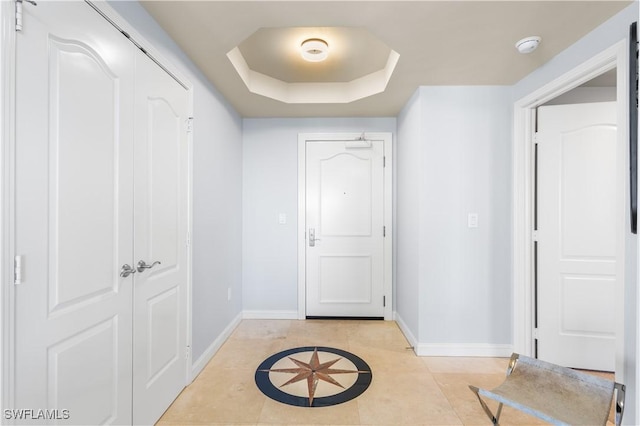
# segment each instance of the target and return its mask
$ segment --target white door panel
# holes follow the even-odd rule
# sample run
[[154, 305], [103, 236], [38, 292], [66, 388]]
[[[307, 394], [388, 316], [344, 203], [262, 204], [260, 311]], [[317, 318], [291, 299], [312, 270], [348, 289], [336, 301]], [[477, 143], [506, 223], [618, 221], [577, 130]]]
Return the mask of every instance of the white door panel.
[[[63, 424], [153, 424], [183, 388], [185, 383], [187, 254], [185, 245], [187, 217], [187, 158], [186, 131], [187, 91], [84, 2], [45, 2], [24, 5], [24, 30], [17, 34], [15, 216], [16, 254], [23, 257], [23, 278], [15, 293], [16, 328], [14, 408], [64, 410], [70, 418], [58, 421]], [[124, 263], [136, 267], [139, 260], [162, 263], [124, 278], [119, 275]]]
[[148, 424], [156, 421], [184, 387], [186, 372], [185, 352], [186, 348], [186, 312], [185, 308], [187, 272], [186, 242], [187, 204], [187, 91], [143, 54], [137, 56], [136, 79], [135, 231], [135, 260], [151, 265], [155, 262], [161, 263], [136, 274], [134, 286], [134, 369], [133, 374], [134, 396], [134, 424]]
[[[67, 409], [70, 416], [68, 422], [78, 424], [127, 423], [131, 417], [131, 329], [132, 279], [119, 277], [120, 266], [132, 260], [133, 226], [132, 222], [133, 128], [131, 94], [133, 90], [133, 52], [128, 42], [90, 8], [67, 3], [41, 2], [36, 6], [24, 7], [24, 30], [17, 34], [16, 187], [15, 193], [16, 253], [24, 258], [24, 279], [16, 291], [16, 408]], [[66, 24], [73, 14], [75, 26]], [[111, 54], [115, 51], [122, 51], [118, 57]]]
[[617, 247], [617, 230], [621, 225], [622, 211], [616, 202], [619, 189], [617, 178], [616, 105], [612, 102], [607, 103], [541, 107], [538, 111], [538, 162], [539, 172], [538, 205], [538, 355], [541, 359], [572, 367], [613, 371], [615, 366], [615, 306]]
[[384, 278], [383, 227], [384, 177], [383, 170], [384, 142], [372, 140], [370, 148], [351, 148], [344, 142], [334, 142], [308, 141], [306, 145], [306, 222], [309, 234], [307, 240], [307, 300], [306, 313], [311, 316], [384, 317], [383, 296]]

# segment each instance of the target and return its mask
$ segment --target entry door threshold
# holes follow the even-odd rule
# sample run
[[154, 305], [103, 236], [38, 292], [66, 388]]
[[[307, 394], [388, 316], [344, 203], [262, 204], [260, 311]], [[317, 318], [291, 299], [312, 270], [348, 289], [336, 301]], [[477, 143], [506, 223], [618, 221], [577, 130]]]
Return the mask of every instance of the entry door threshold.
[[384, 320], [384, 317], [371, 317], [365, 316], [367, 317], [353, 316], [306, 316], [307, 321], [308, 320]]

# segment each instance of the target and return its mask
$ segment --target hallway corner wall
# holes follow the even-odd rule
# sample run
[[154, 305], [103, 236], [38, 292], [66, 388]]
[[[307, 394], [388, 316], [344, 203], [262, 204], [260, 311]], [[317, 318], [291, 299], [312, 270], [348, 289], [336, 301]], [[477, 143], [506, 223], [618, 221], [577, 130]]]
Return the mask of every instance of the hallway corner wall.
[[[410, 256], [398, 261], [398, 314], [415, 323], [417, 309], [416, 352], [420, 355], [508, 356], [511, 350], [510, 213], [510, 88], [506, 86], [431, 86], [420, 88], [399, 119], [398, 164], [398, 256]], [[468, 214], [477, 214], [478, 224], [475, 228], [468, 226]], [[416, 308], [411, 298], [418, 299]]]
[[395, 309], [397, 321], [412, 346], [416, 346], [420, 328], [419, 316], [420, 274], [421, 266], [420, 259], [420, 246], [421, 212], [420, 197], [423, 171], [421, 162], [422, 140], [422, 115], [420, 89], [417, 89], [398, 116], [398, 140], [396, 146], [397, 177], [396, 182], [396, 239], [395, 250], [397, 259], [395, 266], [396, 278], [395, 299], [396, 305]]

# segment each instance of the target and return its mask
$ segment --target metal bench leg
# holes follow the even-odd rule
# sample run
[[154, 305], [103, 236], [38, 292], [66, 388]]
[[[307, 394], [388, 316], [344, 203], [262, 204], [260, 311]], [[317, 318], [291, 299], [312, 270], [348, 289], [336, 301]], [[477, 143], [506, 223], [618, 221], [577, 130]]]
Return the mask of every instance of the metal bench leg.
[[616, 426], [620, 426], [621, 424], [624, 411], [624, 405], [626, 389], [625, 385], [616, 382], [614, 386], [616, 391], [616, 399], [615, 418], [615, 422]]
[[476, 387], [469, 384], [469, 388], [475, 393], [478, 400], [487, 415], [491, 421], [493, 425], [499, 426], [499, 420], [501, 413], [503, 405], [501, 402], [499, 405], [495, 417], [494, 415], [486, 404], [482, 399], [479, 394], [479, 388]]

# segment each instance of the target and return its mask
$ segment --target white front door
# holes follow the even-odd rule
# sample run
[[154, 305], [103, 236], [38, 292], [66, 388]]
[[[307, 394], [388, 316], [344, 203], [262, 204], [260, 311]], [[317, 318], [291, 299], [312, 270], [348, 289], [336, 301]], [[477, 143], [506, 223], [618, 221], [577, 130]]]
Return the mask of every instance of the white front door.
[[184, 387], [186, 376], [186, 345], [187, 249], [187, 111], [188, 99], [186, 90], [142, 53], [138, 51], [136, 64], [135, 141], [135, 251], [136, 268], [141, 261], [151, 267], [141, 269], [135, 274], [134, 287], [133, 384], [134, 424], [149, 424], [156, 421]]
[[311, 317], [384, 317], [384, 309], [384, 142], [380, 140], [359, 142], [333, 141], [306, 141], [306, 316]]
[[538, 275], [537, 280], [538, 322], [538, 358], [569, 367], [608, 371], [615, 371], [615, 298], [616, 294], [619, 228], [623, 227], [624, 211], [617, 201], [621, 185], [617, 181], [617, 169], [625, 164], [617, 157], [616, 102], [550, 106], [538, 108]]
[[[120, 277], [120, 268], [133, 262], [133, 116], [134, 52], [129, 41], [84, 3], [68, 2], [40, 2], [35, 6], [24, 2], [24, 31], [17, 33], [15, 196], [15, 253], [22, 257], [23, 280], [16, 288], [15, 309], [16, 332], [14, 408], [59, 410], [57, 414], [65, 423], [82, 424], [129, 423], [131, 419], [132, 313], [132, 277]], [[26, 423], [35, 423], [25, 416]]]

